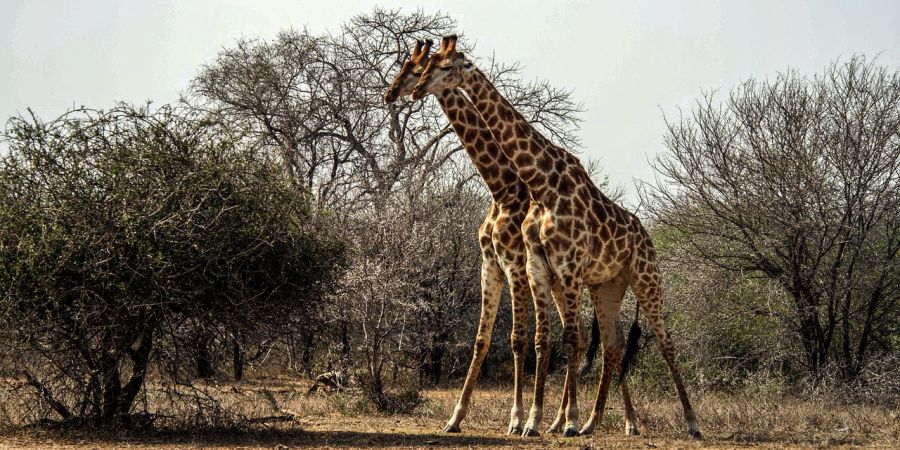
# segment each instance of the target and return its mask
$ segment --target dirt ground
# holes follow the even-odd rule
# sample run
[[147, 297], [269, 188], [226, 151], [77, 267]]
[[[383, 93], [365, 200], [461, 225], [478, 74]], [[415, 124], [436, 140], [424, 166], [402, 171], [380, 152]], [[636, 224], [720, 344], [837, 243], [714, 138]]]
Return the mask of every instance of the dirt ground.
[[[84, 449], [136, 448], [189, 449], [263, 448], [529, 448], [632, 448], [636, 449], [673, 448], [812, 448], [831, 447], [900, 448], [900, 415], [895, 408], [832, 405], [818, 401], [695, 394], [695, 405], [704, 435], [702, 440], [689, 439], [685, 434], [679, 406], [673, 395], [635, 395], [642, 435], [634, 437], [624, 437], [624, 422], [618, 397], [612, 397], [603, 420], [594, 435], [567, 439], [549, 433], [533, 439], [505, 435], [511, 396], [508, 389], [484, 388], [477, 391], [471, 412], [463, 423], [463, 433], [453, 435], [438, 433], [455, 405], [457, 388], [426, 391], [424, 403], [411, 413], [391, 416], [364, 413], [353, 407], [354, 397], [347, 395], [305, 395], [306, 382], [272, 384], [246, 383], [222, 389], [245, 407], [254, 406], [248, 413], [263, 415], [273, 412], [259, 405], [275, 403], [280, 411], [295, 416], [288, 422], [262, 426], [238, 433], [160, 433], [133, 435], [61, 434], [47, 431], [8, 431], [0, 436], [0, 448], [51, 448]], [[581, 421], [587, 418], [594, 394], [592, 386], [580, 389]], [[548, 395], [543, 426], [547, 427], [555, 414], [559, 393], [551, 389]]]

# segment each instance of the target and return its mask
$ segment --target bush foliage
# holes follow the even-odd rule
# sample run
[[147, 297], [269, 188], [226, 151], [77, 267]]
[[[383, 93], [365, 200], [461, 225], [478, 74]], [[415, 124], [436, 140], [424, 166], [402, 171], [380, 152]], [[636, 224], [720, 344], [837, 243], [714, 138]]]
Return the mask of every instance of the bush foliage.
[[256, 324], [276, 325], [288, 318], [313, 319], [321, 299], [339, 274], [344, 256], [342, 245], [326, 236], [313, 222], [307, 198], [271, 161], [241, 144], [238, 136], [169, 108], [154, 110], [123, 105], [108, 111], [75, 110], [47, 124], [35, 118], [11, 120], [5, 133], [11, 149], [0, 168], [0, 313], [5, 336], [4, 355], [41, 400], [63, 419], [85, 419], [106, 424], [128, 416], [144, 386], [152, 355], [161, 357], [178, 351], [172, 343], [195, 322], [206, 328], [253, 329]]

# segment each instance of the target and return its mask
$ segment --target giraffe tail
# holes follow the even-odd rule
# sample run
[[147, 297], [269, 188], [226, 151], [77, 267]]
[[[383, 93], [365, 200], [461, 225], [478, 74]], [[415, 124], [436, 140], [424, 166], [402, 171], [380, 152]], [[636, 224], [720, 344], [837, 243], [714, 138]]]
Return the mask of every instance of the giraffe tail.
[[599, 347], [601, 338], [600, 336], [599, 323], [595, 312], [593, 316], [591, 327], [590, 339], [584, 356], [582, 360], [581, 368], [579, 370], [579, 375], [584, 376], [590, 372], [594, 364]]
[[639, 342], [642, 331], [638, 319], [639, 306], [636, 305], [635, 319], [630, 328], [627, 339], [623, 358], [619, 375], [619, 381], [624, 380], [635, 359], [639, 349]]

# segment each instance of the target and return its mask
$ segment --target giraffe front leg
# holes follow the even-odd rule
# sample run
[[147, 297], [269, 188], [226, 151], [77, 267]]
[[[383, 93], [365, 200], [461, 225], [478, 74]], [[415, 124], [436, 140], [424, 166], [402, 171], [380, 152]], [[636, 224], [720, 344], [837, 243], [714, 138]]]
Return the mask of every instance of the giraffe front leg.
[[493, 328], [499, 306], [500, 294], [502, 287], [502, 272], [493, 253], [484, 252], [483, 256], [482, 269], [482, 307], [477, 336], [475, 342], [471, 364], [465, 380], [462, 392], [452, 415], [442, 431], [446, 433], [457, 433], [461, 431], [460, 424], [467, 414], [470, 404], [471, 396], [480, 371], [481, 365], [490, 345]]
[[580, 345], [578, 342], [579, 329], [577, 324], [573, 327], [570, 325], [564, 329], [563, 336], [564, 347], [567, 351], [567, 367], [565, 393], [568, 397], [566, 407], [566, 418], [563, 433], [563, 437], [574, 437], [580, 434], [578, 422], [579, 422], [579, 412], [577, 404], [577, 382], [580, 351]]
[[522, 435], [525, 418], [525, 412], [523, 404], [524, 376], [524, 364], [527, 341], [528, 310], [526, 305], [531, 294], [526, 272], [523, 264], [520, 270], [510, 270], [508, 277], [510, 289], [512, 308], [512, 321], [511, 344], [514, 360], [514, 398], [513, 405], [510, 411], [510, 419], [508, 427], [508, 435]]
[[[522, 437], [539, 436], [540, 434], [539, 429], [542, 418], [543, 404], [545, 385], [551, 347], [551, 339], [549, 326], [544, 327], [536, 327], [535, 338], [535, 346], [536, 360], [534, 390], [533, 402], [524, 428], [522, 432]], [[543, 313], [543, 318], [545, 322], [549, 322], [549, 314]]]
[[535, 308], [535, 345], [536, 361], [533, 402], [524, 428], [522, 432], [523, 437], [540, 435], [539, 429], [542, 418], [544, 392], [551, 347], [550, 322], [550, 301], [551, 295], [549, 271], [540, 256], [534, 252], [534, 248], [529, 248], [527, 256], [527, 266], [528, 280]]

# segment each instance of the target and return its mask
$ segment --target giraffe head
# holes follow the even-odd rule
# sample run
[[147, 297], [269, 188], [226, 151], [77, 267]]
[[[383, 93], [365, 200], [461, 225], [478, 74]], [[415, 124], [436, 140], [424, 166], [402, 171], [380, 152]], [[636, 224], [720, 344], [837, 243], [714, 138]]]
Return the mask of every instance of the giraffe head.
[[452, 35], [443, 38], [440, 50], [430, 57], [416, 85], [411, 94], [413, 100], [421, 99], [429, 92], [433, 93], [446, 89], [455, 89], [462, 83], [466, 72], [474, 70], [474, 65], [461, 53], [456, 51], [457, 35]]
[[417, 40], [416, 45], [408, 60], [404, 62], [399, 72], [395, 77], [384, 97], [385, 103], [391, 103], [401, 96], [409, 95], [418, 81], [423, 70], [433, 41], [429, 39], [425, 41]]

